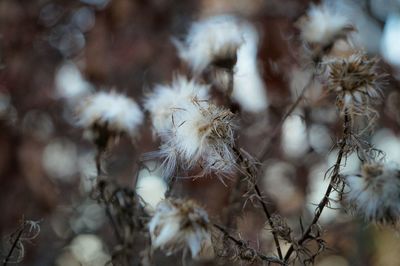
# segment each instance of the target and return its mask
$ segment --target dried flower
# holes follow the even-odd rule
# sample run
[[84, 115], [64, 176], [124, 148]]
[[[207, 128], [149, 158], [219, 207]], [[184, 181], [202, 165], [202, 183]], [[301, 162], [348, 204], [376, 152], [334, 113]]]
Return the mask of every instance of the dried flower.
[[172, 170], [178, 165], [185, 170], [188, 170], [198, 163], [203, 169], [203, 174], [213, 171], [223, 174], [228, 174], [234, 171], [236, 159], [232, 148], [234, 144], [234, 132], [235, 126], [233, 113], [226, 109], [220, 108], [208, 102], [191, 101], [173, 112], [172, 115], [174, 121], [173, 130], [168, 134], [164, 136], [164, 142], [160, 150], [157, 154], [165, 159], [164, 163], [167, 176], [172, 174]]
[[172, 129], [174, 123], [172, 115], [176, 110], [180, 109], [189, 102], [197, 101], [199, 102], [204, 101], [209, 99], [209, 86], [200, 84], [192, 80], [188, 80], [185, 76], [177, 75], [174, 79], [171, 85], [157, 85], [155, 88], [153, 93], [146, 98], [144, 106], [150, 113], [154, 131], [158, 134], [161, 135]]
[[105, 148], [110, 138], [118, 136], [122, 134], [126, 134], [132, 137], [137, 134], [137, 127], [143, 122], [143, 114], [138, 105], [134, 101], [123, 95], [112, 92], [99, 92], [90, 96], [79, 105], [78, 112], [78, 118], [77, 125], [85, 129], [86, 136], [102, 148]]
[[380, 77], [376, 70], [377, 59], [374, 58], [370, 59], [362, 53], [352, 55], [348, 58], [334, 60], [328, 63], [329, 71], [328, 86], [330, 90], [337, 93], [337, 104], [339, 109], [343, 111], [346, 109], [359, 113], [363, 113], [373, 111], [370, 107], [373, 100], [377, 100], [379, 97], [380, 85], [379, 81]]
[[363, 215], [367, 220], [377, 222], [389, 222], [393, 223], [399, 220], [400, 216], [400, 206], [399, 202], [400, 196], [400, 169], [396, 164], [392, 163], [387, 164], [375, 163], [369, 163], [362, 166], [361, 175], [348, 176], [346, 179], [346, 183], [349, 189], [349, 190], [345, 197], [346, 203], [357, 212]]
[[345, 37], [347, 32], [352, 29], [351, 25], [348, 19], [335, 10], [334, 11], [333, 7], [326, 2], [322, 4], [317, 6], [312, 4], [307, 13], [307, 15], [300, 20], [298, 26], [301, 31], [301, 38], [306, 42], [312, 45], [316, 45], [322, 47], [331, 46], [335, 40]]
[[190, 200], [174, 199], [165, 199], [158, 204], [156, 208], [155, 213], [148, 225], [152, 241], [152, 245], [154, 249], [160, 248], [169, 255], [186, 248], [190, 250], [193, 258], [200, 259], [211, 258], [214, 254], [211, 238], [208, 215], [204, 209], [203, 209], [194, 202]]
[[176, 40], [174, 42], [178, 50], [180, 57], [189, 64], [189, 65], [196, 74], [199, 74], [205, 70], [211, 64], [218, 67], [227, 68], [231, 68], [235, 65], [237, 58], [237, 51], [243, 41], [238, 21], [238, 19], [233, 16], [225, 15], [221, 15], [205, 19], [194, 23], [193, 23], [186, 38], [183, 43]]

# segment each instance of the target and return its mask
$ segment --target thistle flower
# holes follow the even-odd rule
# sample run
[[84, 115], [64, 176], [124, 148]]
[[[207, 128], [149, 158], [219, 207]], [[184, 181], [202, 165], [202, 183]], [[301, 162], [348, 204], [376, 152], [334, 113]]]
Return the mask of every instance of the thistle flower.
[[191, 200], [173, 199], [165, 199], [158, 204], [156, 208], [155, 213], [148, 225], [149, 230], [152, 242], [152, 247], [155, 249], [159, 248], [166, 252], [169, 255], [186, 248], [190, 250], [192, 257], [196, 259], [209, 258], [213, 256], [213, 250], [209, 225], [209, 220], [206, 211]]
[[92, 140], [101, 148], [105, 148], [110, 138], [116, 137], [122, 134], [126, 134], [132, 137], [136, 135], [138, 126], [143, 122], [143, 114], [138, 105], [134, 101], [123, 95], [118, 94], [115, 92], [99, 92], [82, 101], [78, 109], [78, 118], [77, 125], [85, 129], [85, 136]]
[[172, 115], [174, 120], [173, 130], [169, 134], [164, 137], [164, 143], [158, 153], [159, 156], [163, 157], [167, 176], [172, 174], [171, 170], [175, 169], [175, 166], [178, 165], [185, 170], [188, 170], [198, 163], [203, 169], [203, 174], [213, 171], [223, 174], [228, 174], [234, 171], [236, 159], [232, 148], [234, 144], [234, 131], [235, 127], [234, 120], [234, 116], [229, 110], [218, 107], [208, 102], [193, 101], [188, 103], [180, 108], [175, 110]]
[[221, 15], [205, 19], [194, 23], [193, 23], [184, 42], [174, 41], [179, 53], [180, 57], [189, 64], [195, 74], [199, 74], [205, 70], [210, 65], [231, 69], [235, 65], [237, 58], [237, 51], [243, 41], [238, 21], [234, 16], [225, 15]]
[[373, 111], [370, 107], [373, 100], [377, 100], [379, 97], [380, 76], [376, 71], [377, 58], [369, 59], [364, 53], [352, 54], [349, 58], [341, 59], [337, 59], [329, 63], [328, 64], [329, 71], [328, 86], [329, 90], [337, 93], [337, 107], [341, 110], [349, 109], [357, 113], [361, 113]]
[[345, 37], [348, 31], [352, 30], [351, 24], [348, 19], [340, 14], [329, 5], [326, 0], [323, 4], [317, 6], [312, 4], [307, 12], [306, 16], [300, 19], [298, 26], [301, 32], [301, 37], [306, 43], [323, 47], [327, 47], [332, 45], [335, 40]]
[[387, 164], [375, 163], [369, 163], [362, 166], [361, 175], [348, 176], [346, 179], [346, 183], [349, 189], [349, 190], [345, 197], [345, 200], [350, 207], [370, 221], [383, 223], [387, 222], [394, 223], [400, 219], [400, 206], [399, 202], [400, 196], [400, 169], [396, 164], [392, 163]]
[[161, 135], [172, 129], [174, 121], [172, 115], [177, 109], [179, 109], [188, 102], [196, 101], [201, 102], [209, 99], [209, 86], [204, 85], [197, 83], [193, 80], [188, 80], [185, 76], [177, 75], [174, 79], [171, 85], [157, 85], [154, 90], [154, 92], [145, 99], [144, 108], [150, 112], [154, 132]]

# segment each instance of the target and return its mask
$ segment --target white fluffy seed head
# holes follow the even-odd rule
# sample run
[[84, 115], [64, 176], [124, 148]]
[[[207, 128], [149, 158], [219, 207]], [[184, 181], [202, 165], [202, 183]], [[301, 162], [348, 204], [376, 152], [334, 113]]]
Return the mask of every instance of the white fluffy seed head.
[[87, 136], [91, 138], [96, 138], [95, 128], [101, 128], [108, 131], [112, 135], [127, 134], [132, 137], [136, 135], [138, 126], [143, 122], [143, 114], [138, 105], [131, 99], [125, 96], [112, 91], [113, 92], [99, 92], [90, 96], [86, 99], [82, 101], [78, 108], [77, 125], [87, 130], [88, 135]]
[[213, 172], [224, 174], [229, 174], [234, 171], [236, 159], [232, 148], [234, 145], [234, 131], [236, 127], [234, 121], [234, 115], [228, 110], [216, 106], [208, 102], [203, 102], [189, 102], [184, 106], [174, 111], [172, 115], [174, 122], [173, 129], [169, 134], [164, 137], [164, 143], [158, 153], [164, 160], [165, 169], [168, 170], [165, 174], [167, 176], [172, 174], [170, 171], [177, 165], [185, 170], [189, 170], [198, 163], [203, 169], [201, 175]]
[[221, 62], [231, 65], [236, 62], [236, 53], [243, 41], [238, 20], [236, 17], [228, 15], [220, 15], [199, 21], [192, 24], [187, 36], [183, 42], [173, 40], [179, 52], [179, 56], [190, 66], [194, 73], [199, 74], [211, 64], [216, 62], [217, 66]]
[[152, 247], [155, 249], [159, 248], [170, 255], [180, 250], [188, 248], [193, 258], [198, 259], [205, 259], [212, 258], [214, 254], [209, 226], [209, 221], [207, 212], [191, 200], [173, 199], [169, 198], [162, 201], [157, 205], [154, 215], [147, 226], [149, 230], [152, 242]]
[[145, 99], [144, 107], [150, 114], [154, 132], [160, 135], [162, 135], [171, 130], [174, 123], [172, 115], [177, 109], [179, 109], [188, 102], [199, 101], [204, 101], [209, 99], [209, 86], [200, 84], [181, 75], [177, 75], [174, 79], [171, 85], [157, 85], [154, 90], [154, 92]]
[[315, 44], [324, 46], [332, 43], [336, 39], [345, 33], [349, 29], [351, 24], [347, 18], [341, 14], [326, 2], [324, 2], [320, 5], [311, 5], [307, 13], [307, 16], [301, 19], [299, 24], [299, 28], [301, 32], [301, 38], [306, 42], [311, 44]]
[[348, 176], [346, 179], [346, 183], [348, 187], [348, 192], [346, 193], [345, 200], [348, 205], [358, 213], [362, 215], [366, 220], [381, 223], [394, 223], [398, 221], [400, 217], [400, 171], [398, 166], [394, 163], [385, 164], [377, 163], [373, 163], [369, 164], [364, 164], [362, 167], [361, 176]]

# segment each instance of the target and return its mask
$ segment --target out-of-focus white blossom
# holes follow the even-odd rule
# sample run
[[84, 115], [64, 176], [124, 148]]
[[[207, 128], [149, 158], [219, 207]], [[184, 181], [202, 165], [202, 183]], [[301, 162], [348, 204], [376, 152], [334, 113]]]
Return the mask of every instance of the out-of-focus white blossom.
[[388, 18], [385, 25], [381, 42], [381, 52], [386, 61], [400, 69], [400, 14], [391, 14]]
[[241, 32], [238, 19], [236, 17], [228, 15], [221, 15], [204, 19], [197, 22], [193, 23], [184, 42], [174, 41], [179, 53], [180, 57], [189, 64], [189, 65], [196, 74], [200, 74], [204, 70], [211, 64], [228, 63], [228, 65], [233, 66], [236, 61], [236, 54], [238, 49], [243, 42], [243, 38]]
[[56, 96], [61, 98], [65, 100], [70, 104], [75, 104], [81, 100], [83, 96], [84, 97], [91, 93], [92, 89], [92, 85], [84, 79], [81, 73], [75, 64], [71, 62], [67, 62], [60, 67], [57, 72], [55, 78]]
[[192, 101], [174, 111], [172, 114], [174, 121], [173, 129], [163, 137], [164, 141], [157, 155], [164, 158], [164, 168], [166, 177], [171, 175], [178, 165], [184, 170], [188, 170], [197, 164], [201, 166], [203, 170], [202, 175], [212, 171], [223, 174], [228, 174], [234, 171], [236, 160], [233, 150], [234, 142], [234, 132], [235, 126], [233, 113], [226, 109], [220, 108], [208, 102]]
[[90, 96], [79, 105], [78, 112], [78, 119], [77, 124], [86, 130], [87, 135], [90, 139], [94, 139], [98, 138], [99, 131], [106, 130], [111, 135], [118, 135], [124, 133], [132, 137], [137, 134], [137, 127], [143, 122], [143, 114], [138, 105], [131, 99], [115, 92], [99, 92]]
[[150, 113], [154, 131], [160, 135], [161, 135], [167, 131], [172, 129], [174, 122], [172, 115], [175, 111], [181, 108], [189, 102], [196, 101], [202, 102], [209, 99], [208, 90], [209, 92], [209, 86], [200, 84], [183, 76], [179, 75], [174, 78], [174, 79], [171, 85], [157, 85], [155, 88], [153, 93], [146, 98], [144, 106]]
[[387, 222], [394, 223], [400, 219], [400, 205], [399, 201], [400, 195], [400, 168], [394, 163], [385, 164], [377, 163], [371, 163], [369, 164], [364, 164], [362, 167], [361, 175], [351, 175], [346, 177], [346, 183], [349, 190], [345, 196], [345, 201], [360, 214], [370, 221], [379, 222]]
[[152, 247], [155, 249], [160, 248], [169, 255], [180, 250], [188, 248], [190, 251], [193, 258], [198, 259], [203, 259], [212, 258], [214, 254], [209, 227], [209, 220], [206, 211], [190, 200], [174, 199], [167, 199], [162, 201], [157, 205], [155, 213], [148, 225], [152, 242]]
[[156, 162], [150, 162], [139, 172], [138, 179], [136, 189], [137, 194], [141, 197], [146, 204], [147, 209], [151, 209], [154, 210], [156, 206], [159, 202], [165, 198], [164, 196], [167, 189], [166, 183], [161, 176], [159, 169], [153, 170], [156, 166]]
[[300, 21], [299, 26], [301, 33], [301, 38], [308, 43], [315, 44], [323, 46], [331, 44], [334, 40], [342, 35], [349, 28], [350, 24], [349, 20], [345, 16], [341, 15], [338, 11], [334, 9], [333, 5], [329, 5], [327, 1], [326, 1], [320, 5], [311, 5], [307, 13], [307, 16]]
[[260, 75], [257, 58], [258, 44], [258, 35], [256, 29], [251, 25], [246, 23], [242, 25], [241, 32], [244, 42], [240, 47], [237, 54], [237, 62], [234, 71], [233, 91], [232, 94], [233, 99], [238, 102], [243, 109], [250, 112], [260, 112], [264, 110], [268, 107], [268, 102], [265, 85]]

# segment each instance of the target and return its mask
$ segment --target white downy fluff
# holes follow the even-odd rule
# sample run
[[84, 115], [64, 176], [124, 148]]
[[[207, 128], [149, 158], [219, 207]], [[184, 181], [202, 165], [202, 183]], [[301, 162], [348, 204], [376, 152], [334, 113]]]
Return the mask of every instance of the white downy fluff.
[[197, 101], [201, 102], [209, 99], [209, 86], [197, 83], [193, 80], [188, 80], [185, 76], [177, 75], [174, 79], [171, 85], [157, 85], [154, 90], [154, 92], [145, 99], [144, 108], [150, 112], [153, 128], [156, 134], [161, 135], [170, 130], [171, 130], [174, 123], [172, 115], [177, 109], [179, 109], [188, 102]]
[[78, 112], [78, 118], [77, 125], [86, 129], [89, 137], [94, 133], [93, 130], [96, 126], [105, 127], [110, 132], [117, 134], [125, 133], [131, 136], [136, 135], [137, 127], [143, 122], [143, 114], [138, 105], [131, 99], [115, 92], [99, 92], [90, 96], [79, 105]]
[[224, 58], [232, 58], [236, 56], [237, 50], [243, 42], [241, 31], [238, 20], [234, 16], [226, 15], [221, 15], [204, 19], [197, 22], [193, 23], [184, 42], [174, 41], [179, 53], [180, 57], [189, 64], [194, 73], [199, 74], [210, 64], [217, 59]]
[[164, 158], [164, 165], [165, 175], [168, 176], [172, 174], [178, 164], [184, 170], [189, 170], [198, 163], [203, 169], [201, 176], [212, 171], [221, 174], [228, 174], [234, 172], [236, 159], [232, 148], [234, 144], [234, 130], [236, 127], [234, 123], [234, 115], [229, 110], [218, 107], [206, 101], [200, 102], [193, 101], [188, 103], [180, 108], [175, 110], [172, 115], [174, 120], [173, 130], [164, 136], [164, 142], [158, 153], [159, 156]]
[[393, 223], [399, 220], [400, 216], [400, 206], [399, 202], [400, 196], [400, 168], [394, 163], [384, 164], [376, 163], [371, 164], [366, 164], [362, 167], [361, 176], [354, 175], [346, 177], [346, 183], [349, 190], [346, 195], [345, 200], [348, 204], [367, 219], [367, 220], [377, 222], [388, 222]]
[[209, 228], [209, 221], [206, 211], [190, 200], [174, 199], [165, 199], [158, 204], [156, 208], [155, 213], [148, 225], [149, 230], [152, 242], [152, 247], [155, 249], [159, 248], [170, 255], [180, 250], [187, 248], [189, 249], [193, 258], [198, 259], [203, 259], [212, 258], [214, 255]]
[[260, 75], [258, 68], [257, 56], [258, 46], [258, 35], [256, 29], [251, 25], [247, 23], [242, 25], [241, 30], [244, 42], [240, 47], [237, 54], [237, 61], [234, 73], [234, 86], [232, 94], [233, 99], [238, 102], [245, 111], [257, 113], [265, 110], [268, 106], [268, 101], [266, 93], [265, 85]]
[[307, 18], [300, 22], [299, 27], [301, 31], [301, 36], [303, 40], [309, 43], [313, 44], [326, 45], [330, 43], [342, 33], [350, 24], [349, 20], [344, 16], [338, 13], [338, 11], [334, 9], [333, 5], [329, 5], [328, 1], [324, 1], [323, 3], [317, 6], [312, 4], [307, 13]]

